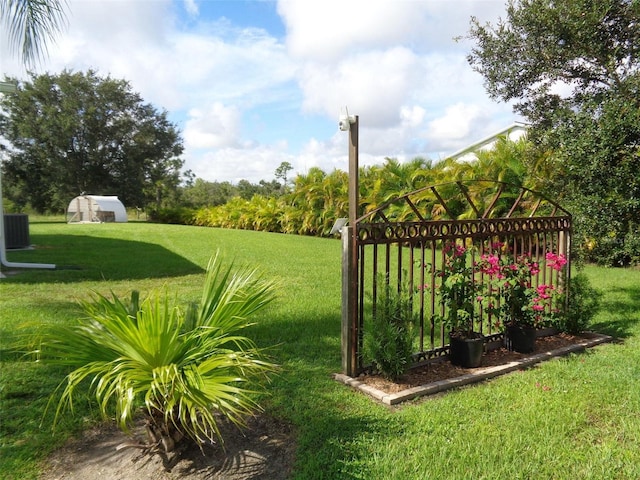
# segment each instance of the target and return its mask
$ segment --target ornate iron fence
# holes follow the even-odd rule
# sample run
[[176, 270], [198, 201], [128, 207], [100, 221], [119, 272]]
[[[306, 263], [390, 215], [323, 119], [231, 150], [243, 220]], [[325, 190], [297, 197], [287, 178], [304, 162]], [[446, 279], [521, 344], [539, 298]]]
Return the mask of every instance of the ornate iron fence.
[[[515, 256], [525, 256], [542, 266], [533, 279], [534, 284], [562, 285], [565, 297], [556, 308], [565, 308], [570, 268], [571, 215], [556, 202], [526, 188], [493, 181], [471, 181], [429, 186], [391, 200], [359, 217], [355, 224], [343, 228], [343, 265], [342, 364], [344, 373], [351, 376], [359, 375], [367, 366], [362, 355], [363, 338], [376, 307], [376, 296], [380, 280], [399, 291], [405, 285], [411, 293], [418, 324], [414, 359], [416, 363], [448, 354], [447, 333], [439, 320], [445, 312], [437, 293], [447, 243], [473, 247], [471, 262], [476, 262], [484, 255], [497, 252], [498, 247]], [[474, 330], [482, 332], [490, 341], [500, 339], [502, 334], [492, 313], [478, 308], [474, 320]], [[562, 254], [567, 260], [566, 268], [559, 272], [543, 264], [547, 253]], [[489, 279], [478, 273], [473, 282], [486, 283]]]

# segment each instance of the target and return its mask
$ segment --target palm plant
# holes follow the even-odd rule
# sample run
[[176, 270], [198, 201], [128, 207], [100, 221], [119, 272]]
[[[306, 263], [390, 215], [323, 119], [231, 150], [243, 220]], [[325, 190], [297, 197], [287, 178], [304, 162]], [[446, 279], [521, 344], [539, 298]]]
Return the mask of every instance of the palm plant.
[[294, 185], [292, 193], [287, 199], [291, 205], [301, 210], [300, 221], [300, 226], [297, 233], [304, 235], [314, 235], [319, 234], [322, 230], [322, 212], [324, 208], [324, 198], [322, 189], [322, 185], [326, 175], [324, 171], [317, 167], [311, 167], [306, 175], [298, 175], [294, 181]]
[[336, 169], [324, 178], [322, 184], [322, 190], [324, 198], [324, 207], [321, 214], [323, 223], [322, 232], [324, 235], [331, 229], [338, 217], [347, 217], [349, 208], [348, 201], [348, 173]]
[[179, 440], [187, 436], [198, 443], [222, 441], [217, 419], [221, 417], [243, 426], [243, 419], [259, 407], [253, 398], [254, 386], [276, 367], [266, 360], [253, 341], [238, 332], [251, 325], [250, 316], [273, 300], [274, 284], [259, 277], [255, 271], [246, 268], [233, 272], [231, 266], [224, 269], [216, 255], [209, 263], [200, 304], [181, 309], [167, 294], [150, 296], [141, 302], [137, 292], [133, 292], [130, 301], [121, 301], [114, 293], [112, 300], [99, 294], [92, 302], [82, 302], [87, 317], [75, 325], [51, 328], [43, 338], [43, 358], [73, 368], [58, 388], [62, 389], [55, 418], [68, 408], [72, 411], [74, 394], [87, 379], [101, 413], [106, 417], [115, 411], [118, 427], [128, 432], [141, 406], [151, 447], [156, 447], [161, 452], [171, 452]]

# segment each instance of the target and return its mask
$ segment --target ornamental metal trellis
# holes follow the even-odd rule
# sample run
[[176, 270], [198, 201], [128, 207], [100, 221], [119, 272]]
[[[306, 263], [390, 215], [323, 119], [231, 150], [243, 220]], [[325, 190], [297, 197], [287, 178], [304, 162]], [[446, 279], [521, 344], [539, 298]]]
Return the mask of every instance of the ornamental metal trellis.
[[[447, 332], [438, 318], [444, 314], [444, 308], [438, 298], [437, 289], [446, 244], [473, 246], [472, 263], [484, 254], [494, 252], [497, 244], [505, 246], [513, 256], [525, 256], [542, 265], [533, 282], [562, 287], [565, 297], [555, 308], [565, 309], [570, 273], [570, 247], [572, 223], [571, 214], [554, 201], [529, 189], [501, 182], [481, 181], [461, 181], [429, 186], [395, 198], [361, 216], [342, 230], [343, 248], [342, 365], [343, 373], [355, 377], [367, 368], [362, 353], [364, 335], [375, 307], [376, 292], [381, 278], [392, 288], [407, 286], [412, 296], [412, 304], [418, 319], [415, 364], [448, 355]], [[487, 341], [500, 340], [503, 334], [496, 326], [496, 319], [480, 308], [475, 315], [474, 330], [482, 332]], [[560, 272], [544, 266], [545, 255], [551, 252], [564, 255], [567, 260], [566, 267]], [[484, 282], [488, 280], [480, 276], [473, 281]]]

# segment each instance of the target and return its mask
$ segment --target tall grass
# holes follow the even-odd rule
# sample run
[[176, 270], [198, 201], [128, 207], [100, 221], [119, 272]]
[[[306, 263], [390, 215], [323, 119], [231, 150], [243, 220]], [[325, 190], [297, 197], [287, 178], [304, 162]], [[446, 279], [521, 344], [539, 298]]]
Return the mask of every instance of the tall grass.
[[51, 418], [41, 419], [49, 393], [63, 377], [63, 371], [36, 363], [11, 350], [23, 323], [72, 322], [81, 312], [76, 302], [92, 292], [126, 295], [134, 288], [144, 293], [168, 285], [184, 303], [198, 299], [208, 259], [218, 249], [224, 259], [255, 266], [278, 283], [277, 300], [260, 314], [248, 334], [260, 347], [273, 346], [270, 353], [283, 368], [270, 385], [270, 395], [259, 400], [268, 413], [293, 424], [298, 446], [294, 479], [406, 479], [439, 478], [452, 479], [551, 478], [555, 479], [640, 478], [640, 270], [585, 269], [593, 284], [604, 292], [604, 307], [593, 328], [617, 336], [620, 341], [468, 388], [390, 409], [332, 380], [331, 374], [340, 370], [340, 241], [246, 231], [142, 223], [79, 225], [33, 221], [30, 228], [35, 250], [8, 253], [11, 261], [57, 263], [59, 271], [27, 270], [0, 280], [0, 478], [37, 479], [42, 459], [72, 434], [96, 421], [97, 415], [86, 403], [76, 405], [82, 415], [64, 421], [53, 435], [49, 429]]

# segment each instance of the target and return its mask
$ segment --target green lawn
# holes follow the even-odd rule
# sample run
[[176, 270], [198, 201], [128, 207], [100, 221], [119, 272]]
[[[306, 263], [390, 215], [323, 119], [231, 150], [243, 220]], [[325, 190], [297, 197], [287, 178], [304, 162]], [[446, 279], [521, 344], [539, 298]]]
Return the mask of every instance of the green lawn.
[[94, 422], [96, 413], [81, 401], [77, 406], [77, 418], [66, 419], [53, 435], [49, 428], [51, 415], [41, 419], [49, 394], [63, 377], [63, 371], [34, 362], [10, 349], [25, 328], [32, 330], [42, 321], [68, 322], [80, 314], [76, 299], [85, 298], [93, 291], [126, 295], [132, 288], [147, 292], [168, 287], [186, 302], [198, 298], [207, 261], [218, 249], [225, 260], [254, 265], [278, 282], [278, 300], [260, 314], [250, 334], [260, 346], [273, 346], [272, 355], [282, 368], [269, 387], [270, 395], [260, 400], [268, 413], [292, 423], [299, 443], [294, 477], [300, 479], [607, 479], [640, 479], [640, 270], [585, 269], [594, 284], [605, 293], [604, 306], [593, 329], [619, 337], [620, 341], [474, 386], [390, 409], [332, 380], [331, 374], [340, 370], [340, 297], [341, 243], [337, 240], [255, 232], [139, 223], [86, 225], [70, 225], [31, 219], [30, 234], [36, 250], [8, 253], [11, 261], [56, 263], [59, 270], [26, 270], [0, 281], [0, 478], [36, 479], [41, 460], [70, 434]]

